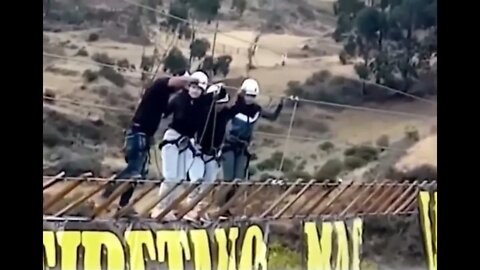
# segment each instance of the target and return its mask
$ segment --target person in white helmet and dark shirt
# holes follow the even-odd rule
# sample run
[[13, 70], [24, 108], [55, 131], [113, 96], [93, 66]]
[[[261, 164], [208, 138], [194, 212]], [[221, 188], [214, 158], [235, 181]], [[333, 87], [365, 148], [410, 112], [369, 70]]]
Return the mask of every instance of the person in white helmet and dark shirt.
[[[196, 79], [198, 83], [190, 85], [186, 90], [182, 91], [170, 100], [165, 114], [165, 118], [172, 114], [172, 120], [164, 135], [163, 140], [159, 147], [161, 149], [162, 165], [162, 169], [164, 180], [160, 187], [160, 194], [163, 194], [182, 180], [199, 181], [200, 178], [191, 179], [189, 171], [198, 164], [193, 163], [197, 149], [195, 141], [195, 135], [203, 130], [203, 125], [210, 109], [217, 99], [223, 99], [226, 95], [226, 90], [219, 87], [212, 87], [208, 89], [208, 77], [203, 71], [198, 71], [193, 73], [190, 77]], [[161, 211], [175, 199], [177, 192], [172, 192], [153, 210], [152, 217], [156, 218]], [[164, 219], [168, 221], [176, 218], [173, 212], [169, 212]], [[194, 195], [193, 192], [189, 199]]]
[[[255, 100], [259, 94], [259, 84], [255, 79], [249, 78], [243, 81], [240, 94], [245, 104], [239, 108], [239, 112], [234, 116], [229, 125], [222, 151], [222, 158], [223, 176], [225, 181], [231, 181], [235, 179], [246, 179], [250, 157], [248, 148], [252, 139], [254, 128], [257, 122], [261, 117], [274, 122], [278, 117], [283, 107], [283, 99], [281, 99], [274, 112], [270, 112], [262, 108]], [[225, 197], [220, 199], [219, 203], [222, 204], [229, 200], [235, 192], [233, 187]]]

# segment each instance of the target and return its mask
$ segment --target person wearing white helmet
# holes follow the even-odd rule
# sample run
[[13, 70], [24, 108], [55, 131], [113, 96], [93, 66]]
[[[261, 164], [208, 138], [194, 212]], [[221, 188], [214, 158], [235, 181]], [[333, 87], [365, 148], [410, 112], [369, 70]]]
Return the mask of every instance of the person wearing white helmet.
[[[267, 111], [257, 104], [256, 99], [259, 94], [259, 87], [258, 83], [255, 79], [249, 78], [244, 80], [241, 86], [240, 98], [245, 104], [239, 107], [239, 111], [230, 122], [222, 152], [222, 158], [223, 176], [225, 181], [231, 181], [235, 179], [246, 179], [250, 156], [248, 148], [251, 141], [255, 125], [260, 117], [264, 118], [271, 121], [275, 121], [278, 117], [283, 107], [283, 99], [281, 99], [274, 112]], [[235, 191], [232, 188], [225, 198], [220, 198], [219, 203], [224, 203], [232, 197]]]
[[[201, 191], [216, 180], [221, 167], [221, 151], [225, 136], [227, 123], [238, 113], [245, 104], [244, 98], [238, 96], [238, 90], [235, 88], [227, 88], [222, 83], [211, 86], [208, 91], [219, 91], [223, 88], [227, 89], [220, 92], [227, 92], [224, 98], [216, 100], [211, 112], [209, 112], [202, 123], [203, 130], [197, 132], [195, 140], [198, 148], [198, 153], [195, 158], [196, 163], [192, 167], [196, 170], [190, 170], [188, 174], [192, 175], [196, 174], [197, 176], [189, 178], [201, 178], [204, 184], [197, 191]], [[201, 202], [185, 217], [191, 220], [196, 220], [206, 218], [198, 215], [198, 211], [203, 207]]]
[[[188, 77], [177, 76], [157, 79], [150, 87], [146, 88], [138, 105], [132, 120], [126, 132], [125, 137], [124, 151], [127, 167], [116, 176], [116, 179], [145, 179], [148, 172], [149, 152], [153, 136], [157, 130], [163, 114], [167, 108], [169, 98], [175, 92], [197, 81]], [[133, 194], [135, 186], [135, 182], [120, 196], [119, 209], [127, 205]], [[104, 199], [108, 199], [119, 184], [114, 181], [104, 191], [101, 196]]]
[[[197, 82], [191, 84], [172, 99], [169, 104], [165, 113], [165, 118], [172, 114], [172, 120], [164, 135], [163, 140], [159, 147], [161, 149], [162, 165], [162, 172], [164, 177], [164, 181], [161, 185], [159, 194], [163, 194], [182, 180], [199, 181], [199, 176], [194, 179], [190, 179], [192, 175], [188, 172], [192, 170], [197, 171], [203, 169], [202, 165], [194, 162], [195, 153], [197, 152], [194, 141], [194, 138], [198, 131], [202, 129], [202, 124], [210, 106], [216, 97], [222, 98], [226, 95], [225, 91], [207, 91], [208, 83], [208, 77], [204, 72], [198, 71], [189, 76]], [[161, 201], [159, 205], [152, 214], [154, 218], [168, 205], [173, 201], [178, 192], [171, 192], [166, 198]], [[165, 218], [167, 220], [176, 219], [174, 213], [169, 212]]]

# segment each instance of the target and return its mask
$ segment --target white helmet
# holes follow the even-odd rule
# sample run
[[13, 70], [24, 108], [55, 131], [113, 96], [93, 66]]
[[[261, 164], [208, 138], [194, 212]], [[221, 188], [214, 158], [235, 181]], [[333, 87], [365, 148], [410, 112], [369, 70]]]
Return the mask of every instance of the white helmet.
[[259, 87], [258, 82], [254, 79], [249, 78], [244, 80], [241, 86], [241, 90], [245, 92], [245, 94], [249, 95], [256, 96], [259, 94]]
[[191, 78], [194, 78], [198, 80], [198, 86], [204, 90], [208, 89], [207, 88], [208, 82], [208, 77], [205, 73], [200, 71], [197, 71], [190, 75]]

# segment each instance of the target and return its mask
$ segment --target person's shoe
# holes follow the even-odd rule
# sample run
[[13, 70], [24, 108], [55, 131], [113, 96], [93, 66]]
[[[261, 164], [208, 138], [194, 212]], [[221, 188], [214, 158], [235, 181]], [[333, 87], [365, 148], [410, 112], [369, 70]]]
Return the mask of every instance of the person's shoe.
[[222, 221], [223, 221], [231, 219], [233, 216], [233, 214], [229, 211], [231, 210], [228, 210], [226, 211], [221, 215], [217, 218]]
[[207, 213], [199, 217], [199, 220], [204, 224], [209, 224], [213, 222], [213, 220], [209, 214]]

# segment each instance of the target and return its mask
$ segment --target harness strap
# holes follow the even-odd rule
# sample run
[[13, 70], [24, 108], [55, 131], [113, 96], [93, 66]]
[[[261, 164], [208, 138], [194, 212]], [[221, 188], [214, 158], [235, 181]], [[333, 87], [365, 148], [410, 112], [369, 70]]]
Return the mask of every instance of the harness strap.
[[249, 157], [251, 156], [249, 152], [248, 151], [248, 147], [244, 144], [236, 142], [226, 141], [222, 149], [223, 151], [223, 153], [232, 151], [237, 152], [240, 150], [241, 150]]
[[176, 145], [179, 150], [180, 153], [188, 149], [192, 150], [193, 154], [194, 153], [196, 152], [193, 146], [190, 142], [187, 136], [179, 136], [178, 138], [171, 140], [162, 140], [159, 145], [159, 149], [161, 150], [165, 145], [172, 144]]

